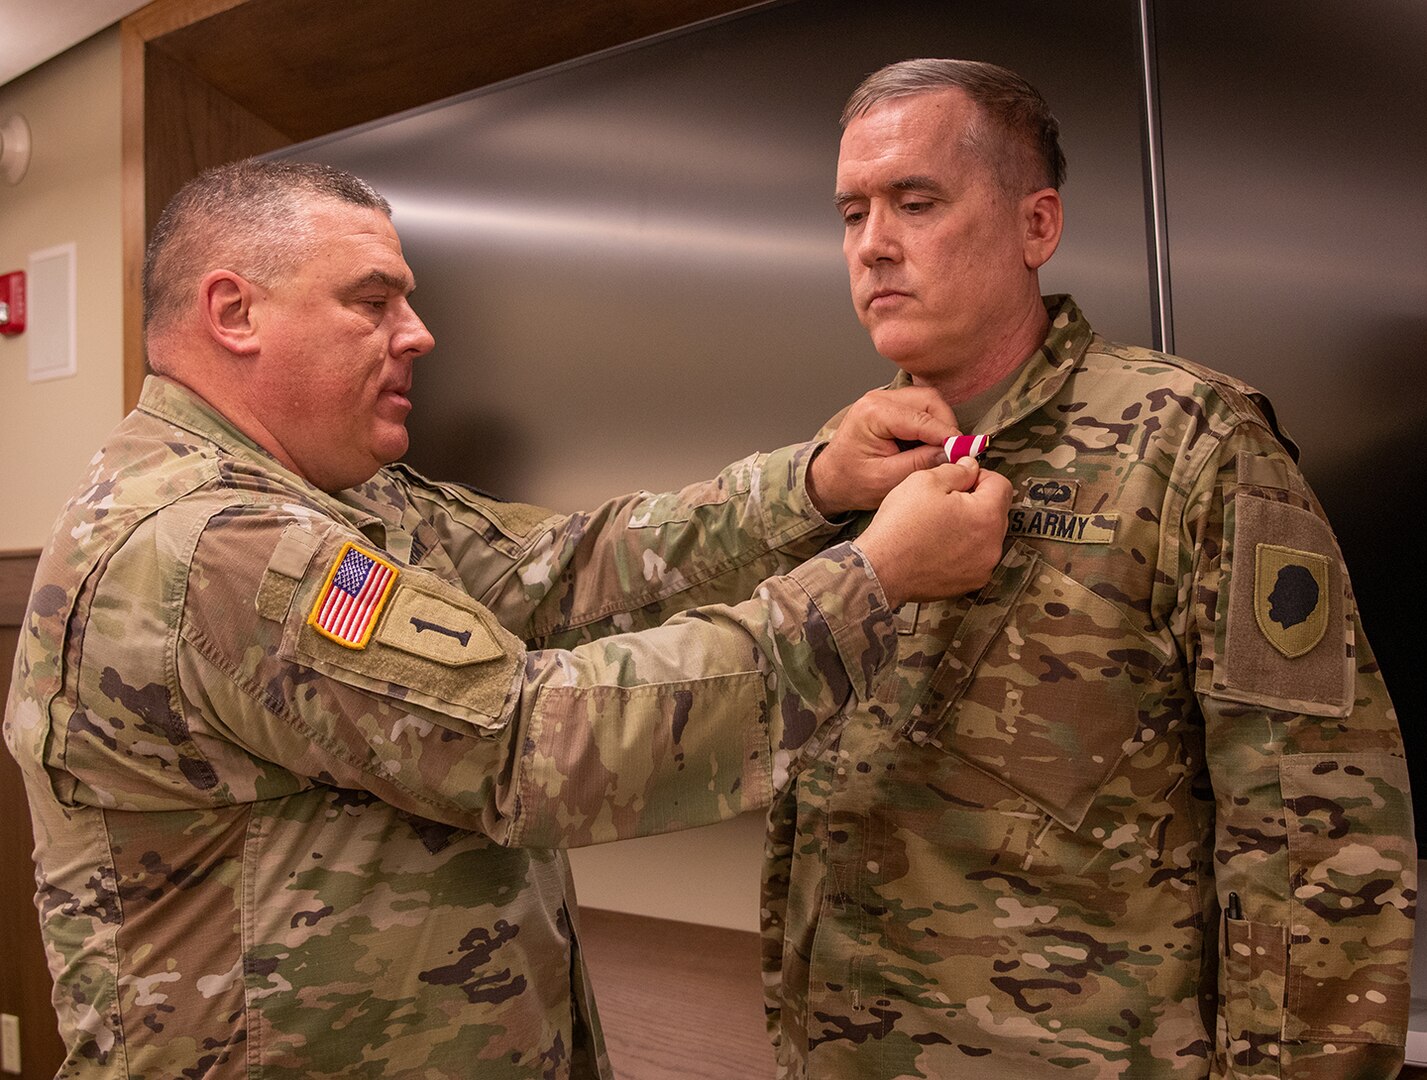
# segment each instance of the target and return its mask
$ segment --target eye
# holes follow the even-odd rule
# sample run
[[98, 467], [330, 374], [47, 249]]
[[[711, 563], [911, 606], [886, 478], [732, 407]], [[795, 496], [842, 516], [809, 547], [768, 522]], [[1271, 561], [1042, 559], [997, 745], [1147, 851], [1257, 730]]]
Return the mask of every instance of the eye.
[[932, 202], [925, 200], [907, 200], [900, 204], [900, 208], [904, 212], [912, 214], [919, 214], [928, 210], [933, 206]]
[[866, 211], [859, 209], [845, 209], [842, 213], [842, 218], [843, 222], [846, 227], [851, 227], [861, 223], [866, 218]]

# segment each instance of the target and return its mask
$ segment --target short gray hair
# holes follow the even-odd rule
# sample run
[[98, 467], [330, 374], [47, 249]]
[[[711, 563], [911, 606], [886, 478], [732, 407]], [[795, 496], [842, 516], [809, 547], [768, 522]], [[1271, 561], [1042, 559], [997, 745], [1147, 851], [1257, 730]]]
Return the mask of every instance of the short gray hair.
[[312, 253], [313, 235], [301, 203], [308, 198], [326, 198], [391, 214], [390, 204], [366, 182], [347, 172], [317, 163], [247, 159], [209, 169], [185, 184], [166, 206], [157, 223], [147, 247], [143, 272], [144, 324], [146, 335], [162, 328], [184, 310], [198, 281], [213, 268], [229, 269], [260, 285], [269, 285], [297, 267]]
[[1066, 178], [1066, 161], [1059, 142], [1059, 125], [1039, 91], [1021, 76], [1003, 67], [979, 61], [925, 58], [906, 60], [883, 67], [863, 81], [847, 100], [841, 119], [843, 127], [885, 101], [953, 89], [961, 90], [977, 108], [985, 125], [973, 119], [963, 136], [964, 147], [983, 159], [1007, 193], [1016, 196], [1046, 187], [1060, 189]]

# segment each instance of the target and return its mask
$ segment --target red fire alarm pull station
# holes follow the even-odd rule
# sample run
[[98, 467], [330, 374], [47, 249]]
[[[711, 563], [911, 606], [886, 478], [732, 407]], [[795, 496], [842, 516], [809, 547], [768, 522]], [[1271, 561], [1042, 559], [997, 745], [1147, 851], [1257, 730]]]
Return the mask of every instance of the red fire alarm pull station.
[[26, 313], [25, 273], [21, 271], [0, 275], [0, 334], [11, 335], [19, 334], [25, 329]]

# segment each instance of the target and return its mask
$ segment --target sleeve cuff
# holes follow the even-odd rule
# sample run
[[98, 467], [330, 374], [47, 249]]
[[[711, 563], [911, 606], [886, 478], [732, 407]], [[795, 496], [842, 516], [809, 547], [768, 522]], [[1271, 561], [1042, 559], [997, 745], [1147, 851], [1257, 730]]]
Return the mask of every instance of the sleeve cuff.
[[769, 537], [783, 542], [803, 533], [824, 532], [831, 534], [846, 523], [826, 519], [814, 504], [807, 488], [807, 473], [813, 459], [827, 444], [826, 439], [789, 445], [766, 454], [759, 463], [758, 489], [760, 514]]
[[880, 679], [892, 665], [896, 655], [896, 639], [894, 615], [870, 563], [852, 541], [834, 546], [799, 566], [789, 575], [805, 591], [823, 619], [856, 696], [866, 701]]

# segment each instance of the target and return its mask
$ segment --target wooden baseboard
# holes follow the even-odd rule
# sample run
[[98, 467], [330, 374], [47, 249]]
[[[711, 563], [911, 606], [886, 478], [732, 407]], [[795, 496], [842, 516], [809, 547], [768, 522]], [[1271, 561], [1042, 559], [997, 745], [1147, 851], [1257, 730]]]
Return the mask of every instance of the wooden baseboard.
[[614, 1072], [623, 1080], [720, 1080], [767, 1077], [774, 1075], [774, 1059], [763, 1018], [758, 934], [595, 909], [582, 909], [579, 918], [580, 940], [585, 953]]
[[40, 553], [38, 549], [0, 551], [0, 626], [15, 627], [20, 626], [32, 584]]

